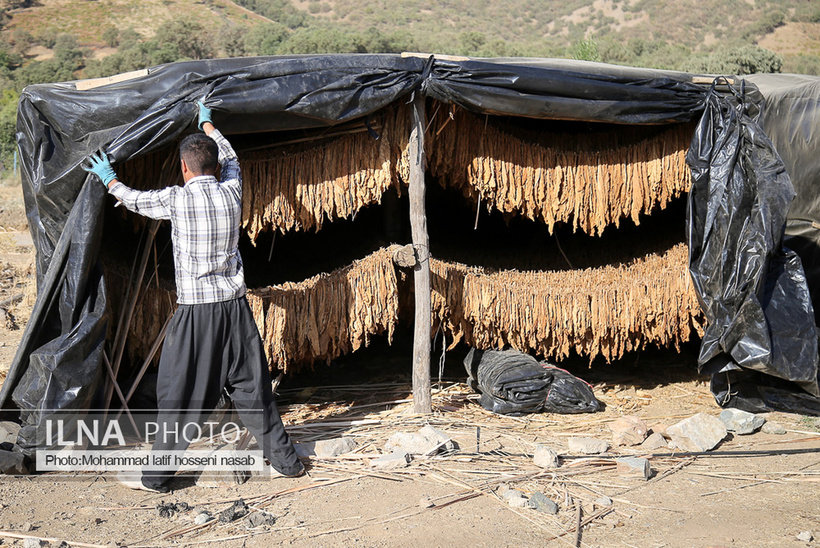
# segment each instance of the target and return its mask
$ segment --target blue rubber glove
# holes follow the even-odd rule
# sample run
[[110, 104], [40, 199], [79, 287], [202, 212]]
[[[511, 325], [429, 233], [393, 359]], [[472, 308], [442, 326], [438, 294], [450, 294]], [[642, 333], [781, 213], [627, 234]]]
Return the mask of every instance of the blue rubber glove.
[[118, 178], [110, 163], [107, 156], [102, 151], [89, 156], [87, 160], [87, 164], [82, 166], [85, 171], [93, 173], [98, 177], [107, 188], [111, 182]]
[[201, 131], [205, 122], [209, 122], [213, 123], [211, 118], [212, 114], [212, 110], [204, 105], [203, 101], [198, 101], [197, 104], [199, 108], [198, 121], [198, 126]]

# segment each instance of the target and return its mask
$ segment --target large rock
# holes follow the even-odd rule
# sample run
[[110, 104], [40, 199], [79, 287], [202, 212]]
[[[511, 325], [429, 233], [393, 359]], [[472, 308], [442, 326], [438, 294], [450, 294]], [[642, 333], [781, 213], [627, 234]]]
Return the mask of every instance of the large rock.
[[751, 434], [763, 426], [766, 421], [764, 417], [734, 408], [727, 408], [721, 412], [719, 418], [724, 424], [728, 430], [739, 435], [744, 435]]
[[574, 453], [587, 454], [598, 454], [606, 452], [610, 445], [606, 441], [593, 438], [583, 437], [570, 437], [567, 441], [569, 451]]
[[660, 449], [668, 449], [668, 445], [664, 437], [660, 433], [654, 432], [648, 436], [640, 446], [640, 449], [644, 451], [654, 451]]
[[761, 432], [768, 434], [783, 435], [787, 432], [784, 426], [779, 423], [767, 420], [761, 428]]
[[326, 440], [320, 440], [315, 442], [314, 450], [317, 457], [327, 458], [328, 457], [333, 457], [353, 451], [357, 445], [355, 439], [348, 437], [343, 437]]
[[727, 436], [728, 432], [724, 424], [716, 417], [699, 413], [667, 428], [666, 432], [675, 446], [683, 451], [700, 452], [708, 451], [714, 448]]
[[417, 433], [401, 432], [397, 432], [389, 438], [385, 445], [385, 450], [389, 452], [400, 451], [416, 455], [423, 455], [434, 448], [435, 444], [422, 435]]
[[399, 451], [404, 451], [413, 455], [429, 455], [434, 454], [442, 450], [449, 451], [453, 451], [458, 448], [457, 444], [445, 433], [429, 425], [427, 425], [420, 429], [418, 433], [400, 432], [396, 433], [388, 439], [385, 448], [388, 452]]
[[644, 480], [648, 480], [651, 476], [651, 468], [648, 460], [644, 458], [626, 457], [616, 459], [617, 471], [621, 477], [636, 478]]
[[306, 442], [295, 442], [294, 447], [298, 456], [303, 457], [313, 457], [326, 458], [333, 457], [350, 452], [355, 449], [357, 445], [355, 439], [348, 437]]
[[444, 432], [437, 429], [430, 425], [427, 425], [419, 430], [419, 434], [425, 437], [434, 447], [427, 452], [437, 452], [442, 450], [449, 452], [457, 450], [459, 446]]
[[640, 444], [646, 439], [648, 431], [647, 425], [640, 419], [636, 417], [627, 415], [619, 417], [609, 425], [610, 429], [613, 434], [613, 444], [617, 446], [622, 445], [632, 446]]
[[557, 453], [546, 445], [537, 444], [535, 450], [533, 460], [534, 464], [540, 467], [550, 469], [559, 467], [559, 457]]

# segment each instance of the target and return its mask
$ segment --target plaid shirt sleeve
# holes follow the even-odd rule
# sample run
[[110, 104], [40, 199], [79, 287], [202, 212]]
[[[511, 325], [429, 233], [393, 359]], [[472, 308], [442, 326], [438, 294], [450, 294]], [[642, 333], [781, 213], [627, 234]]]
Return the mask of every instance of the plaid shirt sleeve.
[[131, 188], [121, 182], [110, 186], [108, 191], [122, 202], [127, 209], [153, 219], [167, 220], [171, 218], [171, 202], [173, 193], [177, 187], [169, 187], [161, 190], [143, 191], [139, 191]]
[[219, 130], [215, 129], [209, 135], [217, 144], [219, 151], [219, 161], [221, 168], [221, 176], [220, 183], [237, 185], [241, 193], [241, 175], [240, 166], [237, 155], [227, 139], [223, 136]]

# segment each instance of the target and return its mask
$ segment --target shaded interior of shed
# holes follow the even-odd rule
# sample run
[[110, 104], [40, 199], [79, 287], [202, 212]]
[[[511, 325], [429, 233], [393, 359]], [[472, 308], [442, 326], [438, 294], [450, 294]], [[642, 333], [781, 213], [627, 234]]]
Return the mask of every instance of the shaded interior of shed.
[[[495, 204], [480, 189], [464, 192], [465, 182], [453, 183], [458, 166], [444, 171], [442, 159], [456, 148], [487, 151], [487, 143], [474, 131], [448, 136], [448, 132], [468, 126], [490, 128], [534, 149], [560, 146], [563, 155], [573, 150], [593, 152], [609, 144], [608, 169], [615, 150], [632, 150], [692, 130], [686, 127], [623, 126], [478, 116], [435, 103], [428, 110], [431, 116], [428, 127], [427, 216], [431, 246], [434, 292], [440, 294], [438, 307], [434, 298], [434, 332], [452, 348], [468, 345], [495, 347], [499, 342], [552, 359], [592, 359], [601, 355], [607, 362], [646, 346], [677, 347], [698, 336], [700, 311], [691, 309], [693, 296], [680, 294], [688, 282], [685, 258], [685, 193], [673, 193], [650, 206], [651, 215], [628, 208], [615, 224], [586, 230], [571, 219], [543, 222], [543, 216], [520, 214], [499, 198]], [[321, 223], [278, 231], [244, 227], [240, 244], [248, 287], [260, 302], [254, 309], [264, 332], [270, 325], [264, 301], [287, 281], [300, 285], [315, 276], [317, 285], [330, 278], [319, 276], [378, 253], [395, 273], [395, 282], [386, 281], [382, 291], [394, 283], [398, 293], [395, 312], [387, 309], [369, 332], [357, 336], [360, 340], [332, 345], [331, 355], [308, 355], [284, 364], [293, 354], [272, 352], [272, 367], [294, 372], [331, 362], [376, 340], [375, 347], [405, 353], [413, 325], [412, 272], [393, 265], [383, 250], [392, 243], [410, 243], [408, 204], [402, 161], [406, 160], [406, 138], [396, 133], [409, 127], [398, 120], [407, 113], [399, 105], [387, 113], [330, 129], [228, 136], [243, 161], [245, 192], [258, 181], [249, 180], [244, 164], [263, 155], [326, 159], [340, 145], [350, 152], [362, 147], [380, 147], [382, 163], [375, 161], [376, 153], [365, 159], [363, 169], [351, 155], [339, 180], [350, 180], [354, 171], [364, 184], [381, 165], [382, 193], [369, 203], [355, 203], [354, 213], [343, 219], [326, 214]], [[484, 315], [483, 309], [470, 310], [472, 318], [456, 310], [469, 276], [476, 291], [492, 291], [496, 287], [523, 287], [522, 276], [531, 276], [533, 285], [551, 294], [572, 293], [573, 285], [558, 277], [562, 272], [581, 280], [589, 271], [597, 277], [592, 286], [632, 280], [622, 274], [631, 267], [652, 271], [647, 256], [670, 262], [669, 271], [680, 271], [680, 287], [669, 288], [667, 302], [659, 304], [661, 317], [669, 303], [687, 301], [678, 318], [655, 317], [649, 327], [671, 322], [676, 335], [663, 334], [645, 337], [636, 332], [648, 327], [637, 322], [611, 327], [622, 335], [583, 333], [576, 328], [571, 340], [559, 341], [553, 333], [541, 332], [536, 338], [507, 333], [477, 329], [476, 314]], [[168, 223], [161, 223], [151, 249], [141, 298], [129, 329], [125, 371], [132, 371], [143, 362], [173, 307], [173, 264]], [[121, 208], [107, 210], [103, 254], [114, 325], [121, 312], [134, 261], [146, 232], [147, 221]], [[180, 182], [175, 150], [156, 152], [151, 159], [135, 159], [121, 170], [125, 184], [146, 190]], [[520, 156], [495, 152], [498, 173]], [[293, 346], [322, 346], [307, 337]], [[328, 299], [339, 293], [330, 286], [322, 294]], [[344, 285], [354, 293], [356, 288], [348, 274]], [[305, 300], [304, 286], [287, 289], [298, 292]], [[457, 295], [451, 294], [455, 279], [459, 285]], [[270, 345], [275, 333], [263, 333]], [[515, 318], [516, 330], [527, 329]], [[527, 289], [524, 293], [537, 296], [537, 290]], [[373, 271], [366, 263], [362, 272]], [[506, 323], [488, 314], [498, 324]], [[602, 171], [597, 165], [589, 173]]]

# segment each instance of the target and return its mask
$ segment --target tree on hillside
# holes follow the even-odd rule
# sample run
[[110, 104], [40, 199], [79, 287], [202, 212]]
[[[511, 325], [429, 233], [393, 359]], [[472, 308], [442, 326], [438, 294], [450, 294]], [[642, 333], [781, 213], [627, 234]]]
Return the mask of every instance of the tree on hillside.
[[774, 52], [756, 45], [747, 45], [729, 49], [722, 49], [705, 56], [691, 58], [684, 63], [683, 70], [701, 73], [729, 75], [744, 75], [756, 73], [777, 73], [781, 71], [783, 63], [782, 58]]
[[204, 27], [197, 22], [186, 18], [180, 18], [164, 22], [157, 29], [154, 40], [160, 44], [169, 44], [175, 46], [183, 58], [198, 59], [213, 57], [215, 53], [215, 48], [209, 33], [206, 33]]
[[245, 36], [248, 32], [244, 28], [234, 24], [227, 23], [221, 27], [218, 36], [218, 46], [227, 57], [239, 57], [246, 54], [245, 43]]
[[244, 48], [247, 54], [254, 55], [274, 55], [278, 53], [281, 45], [287, 38], [291, 31], [283, 25], [278, 23], [264, 23], [254, 27], [249, 31], [245, 33], [244, 44]]

